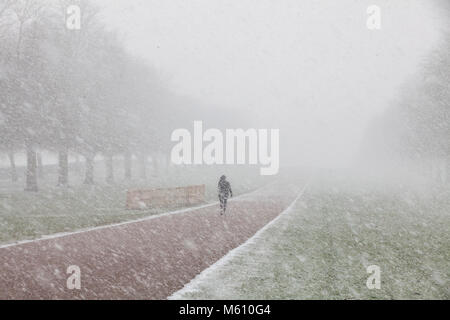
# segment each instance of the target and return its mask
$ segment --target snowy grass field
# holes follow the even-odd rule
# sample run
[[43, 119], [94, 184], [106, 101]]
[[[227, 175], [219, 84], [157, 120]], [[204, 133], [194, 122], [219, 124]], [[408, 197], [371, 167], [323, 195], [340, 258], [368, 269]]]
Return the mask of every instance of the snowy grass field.
[[[44, 176], [40, 181], [40, 191], [36, 193], [23, 192], [23, 174], [18, 182], [14, 184], [10, 182], [6, 169], [0, 176], [0, 244], [6, 244], [18, 241], [35, 239], [41, 236], [122, 222], [137, 219], [175, 209], [173, 208], [150, 208], [146, 210], [128, 210], [125, 207], [127, 189], [142, 188], [172, 187], [199, 184], [206, 184], [206, 202], [216, 201], [216, 187], [219, 176], [224, 173], [228, 175], [236, 195], [251, 191], [267, 183], [267, 179], [259, 176], [256, 168], [251, 170], [247, 168], [204, 168], [199, 167], [163, 170], [159, 172], [149, 171], [147, 180], [137, 179], [127, 181], [123, 179], [120, 162], [116, 163], [116, 183], [112, 185], [104, 183], [103, 163], [99, 162], [96, 166], [96, 184], [92, 186], [82, 185], [83, 173], [82, 165], [71, 164], [70, 186], [66, 188], [56, 187], [56, 167], [49, 166], [44, 168]], [[136, 172], [133, 177], [138, 177]]]
[[[237, 249], [201, 274], [183, 289], [170, 298], [176, 299], [450, 299], [450, 199], [448, 191], [436, 190], [423, 193], [418, 190], [401, 187], [384, 187], [368, 184], [361, 185], [332, 180], [312, 183], [291, 209], [285, 212], [273, 223], [253, 239]], [[369, 276], [366, 269], [370, 265], [378, 265], [381, 270], [381, 289], [367, 289], [366, 282]]]

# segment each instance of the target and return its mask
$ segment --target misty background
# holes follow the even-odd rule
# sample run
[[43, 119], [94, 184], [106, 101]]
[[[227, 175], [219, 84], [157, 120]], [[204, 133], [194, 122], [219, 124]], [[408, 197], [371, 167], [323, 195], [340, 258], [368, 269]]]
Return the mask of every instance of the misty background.
[[[2, 167], [10, 167], [13, 181], [17, 180], [16, 166], [26, 166], [26, 190], [35, 190], [39, 168], [46, 164], [58, 165], [58, 185], [68, 185], [69, 162], [85, 162], [85, 183], [92, 184], [94, 159], [105, 159], [106, 181], [114, 181], [114, 158], [123, 159], [126, 178], [131, 177], [132, 160], [140, 164], [139, 176], [145, 179], [147, 162], [169, 166], [170, 134], [176, 128], [192, 128], [194, 119], [204, 121], [205, 127], [230, 128], [273, 128], [281, 131], [281, 166], [297, 166], [321, 168], [343, 168], [380, 165], [405, 167], [405, 161], [422, 170], [447, 171], [446, 112], [448, 89], [448, 6], [445, 1], [313, 1], [133, 1], [108, 0], [76, 1], [21, 1], [1, 0], [0, 22], [1, 50], [0, 58]], [[81, 7], [81, 30], [68, 30], [66, 9], [72, 3]], [[381, 30], [370, 30], [366, 25], [368, 17], [367, 8], [375, 3], [381, 10]], [[427, 148], [429, 140], [439, 141], [433, 149]], [[445, 120], [436, 126], [438, 119]]]
[[[346, 299], [449, 299], [450, 145], [450, 5], [448, 0], [279, 0], [132, 0], [0, 0], [0, 245], [2, 270], [0, 298], [34, 297], [115, 298], [164, 297], [180, 289], [199, 272], [260, 230], [248, 251], [226, 267], [215, 265], [213, 278], [206, 278], [193, 298]], [[204, 129], [280, 129], [280, 175], [260, 176], [260, 165], [173, 165], [170, 160], [172, 131], [179, 128], [193, 129], [194, 120], [203, 120]], [[65, 271], [60, 271], [61, 262], [77, 263], [77, 255], [84, 271], [100, 270], [89, 277], [101, 284], [97, 293], [89, 287], [73, 296], [66, 289]], [[226, 215], [220, 215], [218, 201], [218, 179], [225, 174], [234, 194]], [[367, 284], [367, 267], [375, 265], [382, 269], [382, 288], [372, 291]], [[81, 29], [67, 28], [68, 8], [76, 4], [81, 10]], [[368, 30], [369, 5], [381, 8], [381, 30]], [[29, 247], [15, 246], [15, 242], [33, 240]], [[100, 226], [105, 232], [81, 232]], [[112, 224], [133, 222], [123, 229]], [[50, 235], [51, 241], [34, 242]], [[163, 201], [147, 196], [156, 193]], [[152, 216], [153, 223], [142, 222]]]
[[[247, 126], [281, 128], [281, 165], [300, 165], [332, 167], [352, 165], [368, 125], [374, 117], [382, 113], [395, 98], [401, 86], [419, 72], [424, 60], [441, 40], [448, 17], [440, 1], [281, 1], [130, 1], [97, 1], [104, 8], [103, 19], [108, 26], [119, 34], [129, 52], [151, 64], [175, 91], [191, 97], [211, 110], [222, 108], [231, 113], [245, 116]], [[366, 27], [367, 9], [372, 4], [380, 5], [382, 30], [370, 30]]]

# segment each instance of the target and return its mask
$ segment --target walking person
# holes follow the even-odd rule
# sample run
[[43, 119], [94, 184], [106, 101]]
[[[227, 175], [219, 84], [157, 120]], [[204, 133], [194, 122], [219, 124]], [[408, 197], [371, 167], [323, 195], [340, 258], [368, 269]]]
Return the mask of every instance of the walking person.
[[231, 187], [230, 183], [226, 180], [226, 176], [222, 175], [220, 178], [218, 185], [218, 193], [220, 204], [220, 213], [221, 215], [225, 214], [227, 203], [228, 198], [233, 196]]

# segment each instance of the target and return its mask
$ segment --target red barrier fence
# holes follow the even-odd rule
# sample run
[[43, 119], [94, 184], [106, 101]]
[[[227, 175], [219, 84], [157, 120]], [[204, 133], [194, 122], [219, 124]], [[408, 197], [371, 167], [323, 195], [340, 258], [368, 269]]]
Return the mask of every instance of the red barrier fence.
[[129, 190], [127, 193], [127, 204], [126, 202], [127, 209], [137, 210], [138, 209], [144, 209], [154, 207], [165, 207], [186, 206], [199, 204], [205, 201], [205, 197], [206, 185], [199, 185], [197, 186], [192, 186], [172, 188], [165, 188], [146, 190]]

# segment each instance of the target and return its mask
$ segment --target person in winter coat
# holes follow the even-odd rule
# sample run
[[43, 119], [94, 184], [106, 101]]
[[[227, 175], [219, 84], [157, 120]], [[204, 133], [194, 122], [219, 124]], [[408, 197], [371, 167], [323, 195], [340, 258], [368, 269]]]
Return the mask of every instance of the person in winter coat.
[[233, 195], [230, 183], [226, 180], [226, 176], [222, 175], [220, 178], [218, 185], [218, 193], [220, 204], [220, 214], [222, 215], [224, 214], [226, 210], [227, 202], [228, 198], [233, 196]]

